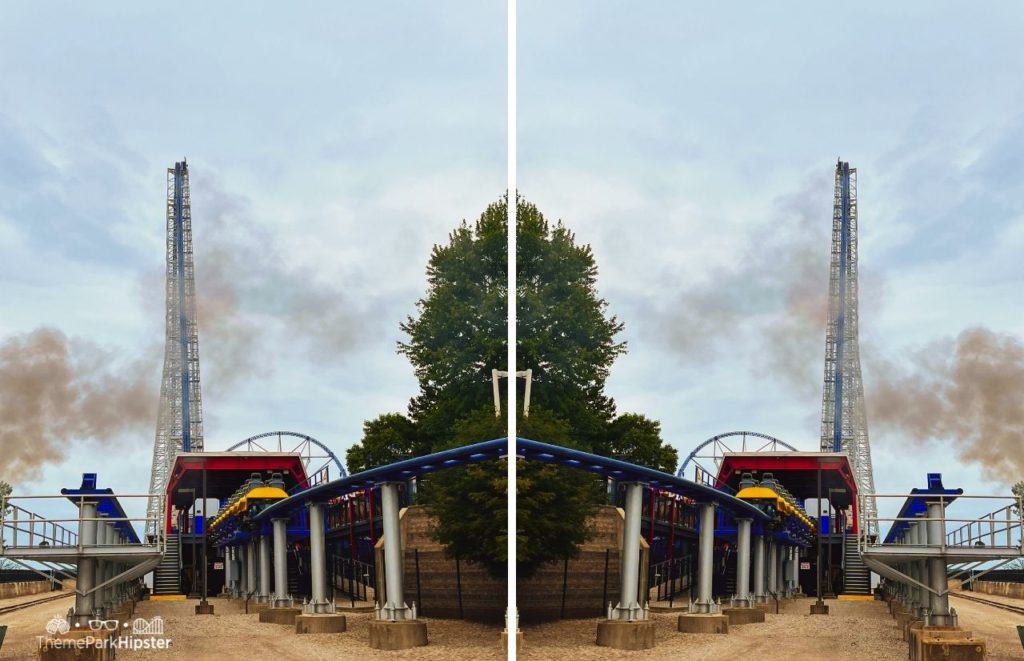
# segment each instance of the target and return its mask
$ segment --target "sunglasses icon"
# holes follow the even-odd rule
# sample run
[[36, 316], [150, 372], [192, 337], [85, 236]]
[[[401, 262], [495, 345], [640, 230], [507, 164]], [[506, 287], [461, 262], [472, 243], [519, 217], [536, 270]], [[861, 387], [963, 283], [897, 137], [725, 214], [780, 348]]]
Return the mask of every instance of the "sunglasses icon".
[[89, 620], [88, 624], [91, 630], [96, 631], [104, 629], [111, 631], [117, 630], [119, 626], [119, 621], [115, 619], [109, 620]]

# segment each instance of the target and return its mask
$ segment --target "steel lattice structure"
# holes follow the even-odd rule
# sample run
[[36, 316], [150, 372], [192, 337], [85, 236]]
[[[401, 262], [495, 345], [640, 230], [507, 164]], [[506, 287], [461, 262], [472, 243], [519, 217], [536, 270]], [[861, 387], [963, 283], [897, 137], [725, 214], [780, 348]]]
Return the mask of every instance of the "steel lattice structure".
[[[774, 452], [782, 450], [797, 451], [793, 446], [775, 437], [761, 433], [749, 431], [734, 431], [717, 435], [705, 441], [696, 447], [686, 458], [680, 466], [676, 473], [677, 477], [685, 478], [685, 472], [689, 465], [693, 464], [697, 467], [713, 477], [718, 476], [722, 458], [725, 452]], [[737, 436], [739, 440], [738, 444], [735, 440]], [[748, 445], [748, 437], [752, 441]]]
[[[832, 241], [822, 414], [821, 448], [822, 452], [843, 452], [848, 454], [860, 494], [868, 495], [875, 493], [859, 354], [858, 331], [858, 316], [857, 227], [858, 217], [856, 169], [839, 160], [836, 165]], [[876, 511], [861, 512], [862, 519], [871, 522], [878, 516]], [[863, 501], [873, 510], [874, 499], [868, 498]], [[868, 534], [877, 534], [877, 523], [871, 523], [876, 527]]]
[[[170, 468], [178, 452], [199, 452], [203, 450], [203, 431], [191, 221], [188, 165], [182, 160], [167, 170], [166, 228], [167, 234], [166, 265], [166, 344], [152, 466], [150, 493], [162, 493], [165, 489]], [[148, 515], [154, 523], [147, 524], [147, 534], [156, 533], [156, 521], [163, 521], [163, 512], [149, 511]], [[152, 504], [150, 510], [158, 508], [159, 504]], [[150, 503], [160, 503], [157, 498]]]

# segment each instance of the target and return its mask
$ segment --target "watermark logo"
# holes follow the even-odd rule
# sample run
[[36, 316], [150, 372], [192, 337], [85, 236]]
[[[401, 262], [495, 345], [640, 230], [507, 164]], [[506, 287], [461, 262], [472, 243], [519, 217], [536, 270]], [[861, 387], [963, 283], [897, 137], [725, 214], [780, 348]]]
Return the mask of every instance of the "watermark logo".
[[[73, 627], [66, 617], [54, 616], [44, 627], [49, 636], [36, 636], [40, 649], [122, 649], [140, 650], [149, 649], [169, 649], [172, 641], [164, 635], [165, 626], [162, 616], [155, 616], [151, 619], [137, 618], [130, 623], [122, 623], [116, 619], [88, 619], [88, 631], [77, 624]], [[76, 629], [86, 635], [65, 637], [72, 629]]]
[[162, 636], [164, 633], [164, 623], [162, 617], [158, 615], [148, 621], [143, 618], [136, 618], [132, 623], [132, 633], [136, 635], [141, 635]]
[[70, 630], [70, 624], [64, 617], [56, 616], [47, 622], [45, 629], [47, 633], [51, 635], [64, 634], [68, 633]]

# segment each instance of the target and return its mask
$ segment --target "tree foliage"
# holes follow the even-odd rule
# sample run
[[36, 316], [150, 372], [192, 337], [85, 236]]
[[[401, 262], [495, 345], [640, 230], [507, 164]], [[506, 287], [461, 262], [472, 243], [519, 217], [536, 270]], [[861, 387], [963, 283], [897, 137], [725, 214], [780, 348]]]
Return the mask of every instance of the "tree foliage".
[[[626, 344], [616, 339], [624, 324], [607, 314], [607, 302], [597, 294], [597, 265], [589, 245], [577, 245], [575, 237], [561, 222], [550, 224], [533, 204], [517, 197], [517, 368], [534, 370], [530, 418], [520, 418], [519, 433], [525, 437], [616, 457], [668, 471], [675, 469], [677, 451], [662, 442], [659, 423], [636, 413], [617, 414], [614, 400], [605, 393], [605, 382], [615, 359], [626, 351]], [[413, 364], [420, 392], [411, 400], [407, 415], [388, 413], [365, 423], [363, 440], [347, 452], [350, 472], [399, 459], [504, 436], [504, 419], [493, 416], [491, 369], [507, 367], [507, 229], [505, 198], [489, 206], [474, 224], [464, 222], [449, 235], [448, 244], [433, 247], [427, 270], [428, 291], [417, 303], [417, 312], [400, 325], [409, 338], [398, 349]], [[591, 473], [540, 462], [522, 461], [518, 464], [517, 571], [527, 578], [543, 564], [575, 556], [588, 535], [587, 520], [604, 498], [603, 481]], [[419, 497], [438, 521], [437, 535], [450, 554], [486, 566], [494, 575], [504, 575], [507, 558], [506, 499], [508, 487], [504, 462], [491, 462], [433, 473], [423, 480]]]

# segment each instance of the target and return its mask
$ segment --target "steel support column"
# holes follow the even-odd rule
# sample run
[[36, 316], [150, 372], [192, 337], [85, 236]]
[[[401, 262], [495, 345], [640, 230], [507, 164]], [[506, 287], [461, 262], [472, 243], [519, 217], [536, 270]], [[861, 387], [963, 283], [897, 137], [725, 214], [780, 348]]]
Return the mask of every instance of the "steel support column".
[[[930, 611], [927, 623], [932, 626], [957, 626], [957, 620], [955, 610], [949, 608], [949, 602], [946, 569], [946, 560], [942, 557], [933, 557], [928, 559], [928, 566], [930, 587], [937, 593], [930, 593]], [[928, 502], [927, 534], [929, 546], [940, 552], [944, 549], [945, 543], [944, 516], [944, 504], [940, 502]]]
[[767, 591], [771, 594], [778, 594], [777, 589], [777, 560], [778, 546], [774, 541], [768, 540], [767, 559]]
[[754, 599], [756, 603], [764, 603], [768, 600], [765, 588], [765, 539], [763, 535], [756, 535], [754, 539], [754, 564], [753, 568], [754, 590]]
[[274, 592], [273, 607], [286, 607], [290, 602], [288, 591], [286, 541], [287, 529], [287, 519], [283, 518], [272, 519], [273, 538]]
[[387, 482], [380, 484], [384, 540], [386, 600], [380, 611], [380, 619], [391, 621], [412, 619], [412, 614], [405, 602], [403, 581], [404, 565], [401, 547], [399, 511], [399, 482]]
[[646, 614], [638, 598], [638, 591], [642, 506], [644, 483], [633, 482], [625, 484], [626, 495], [623, 550], [622, 566], [620, 576], [620, 598], [618, 606], [613, 610], [613, 619], [632, 621], [646, 619]]
[[698, 554], [698, 598], [690, 607], [689, 612], [694, 613], [715, 613], [719, 611], [718, 605], [714, 602], [712, 592], [712, 579], [715, 519], [715, 503], [700, 503], [699, 508]]
[[752, 603], [750, 592], [750, 543], [752, 520], [748, 519], [737, 519], [737, 549], [736, 592], [734, 602], [737, 607], [749, 607]]
[[250, 595], [258, 592], [257, 575], [257, 558], [255, 540], [250, 540], [246, 545], [245, 549], [246, 557], [246, 594]]
[[271, 597], [270, 588], [271, 572], [270, 568], [271, 564], [270, 553], [270, 538], [265, 535], [261, 535], [258, 541], [259, 569], [259, 590], [257, 596], [257, 602], [264, 603], [270, 601]]
[[[78, 567], [74, 621], [79, 627], [88, 627], [88, 620], [92, 619], [94, 607], [95, 593], [89, 593], [95, 584], [96, 572], [96, 560], [92, 558], [80, 557]], [[80, 546], [82, 550], [96, 545], [97, 538], [96, 503], [82, 502], [80, 509]]]
[[231, 547], [225, 547], [224, 552], [224, 587], [222, 591], [226, 596], [232, 596], [233, 592], [234, 570], [231, 552]]
[[312, 582], [312, 599], [306, 606], [304, 610], [308, 613], [334, 613], [333, 602], [328, 601], [327, 594], [325, 536], [325, 505], [321, 503], [310, 503], [309, 508], [310, 552], [310, 567]]

